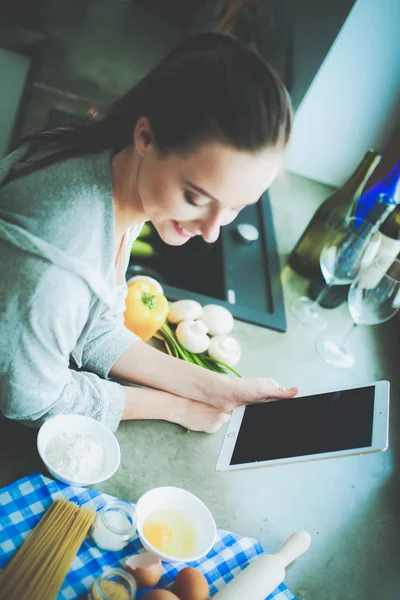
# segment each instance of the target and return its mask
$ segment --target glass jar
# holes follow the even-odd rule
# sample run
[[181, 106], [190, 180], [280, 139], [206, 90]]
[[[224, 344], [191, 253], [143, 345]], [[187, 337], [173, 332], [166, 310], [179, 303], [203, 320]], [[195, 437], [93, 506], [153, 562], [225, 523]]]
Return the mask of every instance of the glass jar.
[[133, 577], [127, 572], [122, 569], [117, 568], [113, 568], [98, 577], [94, 582], [91, 589], [88, 594], [88, 600], [134, 600], [136, 596], [137, 586]]
[[91, 536], [95, 544], [100, 548], [104, 550], [115, 551], [119, 551], [130, 541], [136, 536], [136, 514], [134, 509], [129, 503], [119, 500], [114, 500], [105, 505], [96, 515], [96, 519], [92, 527]]

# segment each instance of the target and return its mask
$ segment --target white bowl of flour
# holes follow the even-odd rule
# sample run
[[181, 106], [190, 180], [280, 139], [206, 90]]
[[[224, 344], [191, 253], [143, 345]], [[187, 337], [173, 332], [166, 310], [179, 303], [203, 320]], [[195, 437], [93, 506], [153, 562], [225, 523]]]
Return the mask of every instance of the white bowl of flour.
[[37, 445], [39, 454], [51, 475], [62, 482], [71, 485], [84, 486], [100, 483], [110, 478], [118, 469], [121, 457], [119, 444], [113, 433], [103, 424], [89, 417], [69, 414], [71, 415], [61, 415], [48, 420], [40, 428], [37, 439]]

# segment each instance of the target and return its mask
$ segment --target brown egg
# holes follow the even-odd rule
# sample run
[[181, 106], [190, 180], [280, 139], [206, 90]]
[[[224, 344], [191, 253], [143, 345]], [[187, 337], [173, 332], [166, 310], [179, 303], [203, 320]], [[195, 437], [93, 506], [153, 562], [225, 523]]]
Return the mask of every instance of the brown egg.
[[202, 573], [193, 567], [186, 567], [180, 571], [176, 577], [174, 584], [174, 592], [179, 596], [180, 600], [208, 600], [210, 592], [208, 582]]
[[159, 582], [162, 572], [161, 560], [158, 556], [152, 553], [148, 552], [131, 556], [125, 561], [125, 567], [134, 578], [139, 589], [153, 587]]
[[157, 589], [159, 590], [152, 590], [148, 592], [143, 596], [142, 600], [180, 600], [176, 595], [169, 591], [165, 590]]

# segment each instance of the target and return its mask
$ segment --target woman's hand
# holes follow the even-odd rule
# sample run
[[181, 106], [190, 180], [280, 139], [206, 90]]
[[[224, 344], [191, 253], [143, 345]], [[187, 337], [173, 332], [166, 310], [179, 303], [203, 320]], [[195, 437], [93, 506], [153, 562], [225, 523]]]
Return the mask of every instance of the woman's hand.
[[233, 379], [222, 375], [220, 380], [217, 385], [214, 395], [210, 394], [204, 401], [229, 414], [235, 407], [243, 404], [267, 401], [272, 401], [280, 399], [289, 399], [295, 397], [298, 393], [298, 387], [285, 388], [280, 386], [277, 382], [272, 379], [266, 378], [249, 378]]
[[[213, 407], [222, 412], [229, 413], [238, 405], [255, 402], [294, 397], [298, 392], [298, 388], [282, 388], [274, 380], [266, 378], [252, 378], [234, 379], [228, 376], [218, 374], [203, 368], [169, 356], [145, 343], [137, 341], [130, 346], [114, 365], [110, 372], [110, 376], [120, 380], [132, 382], [158, 390], [161, 390], [175, 398], [182, 398], [202, 403]], [[163, 418], [173, 420], [167, 417], [144, 417], [132, 416], [127, 418]]]
[[125, 395], [125, 404], [122, 419], [135, 419], [166, 420], [180, 425], [191, 430], [209, 433], [214, 433], [220, 429], [229, 419], [229, 415], [215, 407], [205, 403], [192, 400], [169, 393], [164, 391], [145, 389], [134, 387], [124, 387]]
[[209, 433], [216, 433], [224, 424], [228, 422], [230, 418], [229, 414], [218, 409], [208, 404], [175, 396], [173, 409], [168, 420], [181, 425], [193, 431], [199, 431]]

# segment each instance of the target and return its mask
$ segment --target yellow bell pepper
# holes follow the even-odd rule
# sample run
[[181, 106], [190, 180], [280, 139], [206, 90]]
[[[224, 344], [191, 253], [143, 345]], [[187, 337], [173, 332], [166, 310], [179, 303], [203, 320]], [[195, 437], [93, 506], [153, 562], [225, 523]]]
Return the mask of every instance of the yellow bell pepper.
[[134, 280], [128, 287], [128, 293], [126, 299], [126, 310], [124, 314], [125, 326], [137, 335], [144, 341], [148, 340], [161, 328], [165, 321], [168, 313], [169, 307], [167, 298], [161, 294], [157, 287], [143, 280]]

